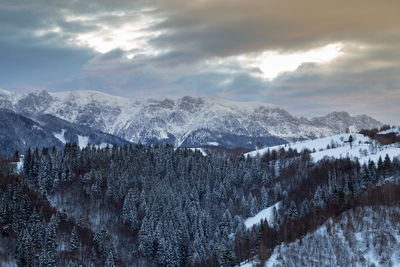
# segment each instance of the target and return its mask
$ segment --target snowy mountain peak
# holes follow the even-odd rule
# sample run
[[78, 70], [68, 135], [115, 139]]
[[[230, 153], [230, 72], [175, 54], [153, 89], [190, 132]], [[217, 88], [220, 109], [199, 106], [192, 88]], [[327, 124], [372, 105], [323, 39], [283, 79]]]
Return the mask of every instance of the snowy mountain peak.
[[349, 115], [350, 114], [344, 111], [340, 112], [334, 112], [330, 113], [325, 116], [317, 117], [312, 118], [311, 121], [318, 124], [324, 124], [330, 127], [339, 127], [342, 129], [349, 129], [354, 131], [358, 131], [362, 129], [368, 129], [382, 126], [383, 124], [376, 120], [366, 115], [358, 115], [353, 117]]
[[241, 146], [254, 148], [258, 142], [267, 145], [283, 144], [286, 140], [302, 138], [320, 137], [344, 132], [349, 126], [357, 130], [381, 126], [381, 123], [369, 117], [363, 116], [352, 117], [346, 112], [334, 112], [324, 117], [314, 118], [310, 120], [297, 117], [274, 105], [257, 102], [238, 102], [215, 98], [186, 96], [177, 98], [132, 99], [109, 95], [101, 92], [91, 91], [74, 91], [50, 93], [45, 91], [40, 91], [28, 93], [12, 93], [1, 90], [0, 95], [0, 107], [5, 108], [28, 115], [43, 114], [50, 114], [73, 123], [89, 126], [95, 129], [118, 136], [132, 142], [151, 143], [160, 142], [173, 144], [177, 146], [200, 146], [212, 143], [230, 147]]

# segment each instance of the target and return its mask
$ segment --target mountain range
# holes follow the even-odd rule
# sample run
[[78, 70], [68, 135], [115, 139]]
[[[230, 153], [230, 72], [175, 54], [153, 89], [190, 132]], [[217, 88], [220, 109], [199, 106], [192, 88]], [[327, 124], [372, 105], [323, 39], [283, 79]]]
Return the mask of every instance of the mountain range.
[[[80, 91], [58, 92], [37, 91], [28, 93], [17, 93], [4, 90], [0, 90], [0, 108], [9, 110], [26, 117], [34, 120], [40, 115], [48, 114], [67, 122], [77, 125], [85, 126], [96, 131], [114, 135], [129, 142], [150, 144], [155, 143], [168, 143], [178, 146], [196, 147], [207, 145], [216, 145], [228, 147], [241, 147], [255, 148], [257, 144], [266, 146], [282, 144], [295, 139], [306, 139], [342, 133], [349, 129], [354, 132], [364, 128], [382, 127], [382, 123], [366, 115], [352, 116], [345, 112], [334, 112], [322, 117], [317, 117], [309, 119], [295, 116], [275, 105], [256, 102], [237, 102], [214, 98], [185, 96], [180, 98], [134, 99], [125, 98], [94, 91]], [[63, 129], [57, 129], [58, 133]]]

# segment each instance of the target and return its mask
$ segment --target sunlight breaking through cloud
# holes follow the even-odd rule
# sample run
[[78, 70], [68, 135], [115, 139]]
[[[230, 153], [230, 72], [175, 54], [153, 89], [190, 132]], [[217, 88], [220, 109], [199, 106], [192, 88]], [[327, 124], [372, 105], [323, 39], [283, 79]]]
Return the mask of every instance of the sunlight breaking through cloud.
[[79, 32], [71, 38], [71, 42], [83, 47], [88, 47], [98, 52], [103, 54], [115, 49], [119, 49], [128, 52], [126, 57], [131, 58], [137, 54], [157, 54], [156, 49], [147, 43], [149, 39], [153, 38], [161, 33], [161, 31], [149, 31], [148, 28], [159, 21], [156, 19], [145, 14], [112, 13], [114, 14], [108, 14], [117, 21], [115, 24], [110, 24], [102, 23], [101, 18], [95, 16], [91, 17], [87, 16], [71, 17], [67, 17], [67, 21], [72, 22], [86, 23], [95, 26], [94, 30], [86, 32]]
[[255, 73], [254, 75], [260, 76], [269, 80], [273, 80], [282, 73], [290, 71], [294, 71], [301, 65], [305, 63], [327, 63], [340, 56], [342, 53], [341, 51], [343, 47], [342, 43], [335, 43], [307, 51], [289, 54], [281, 54], [275, 51], [266, 51], [257, 55], [243, 55], [236, 58], [243, 65], [248, 67], [257, 68], [262, 72], [260, 73]]

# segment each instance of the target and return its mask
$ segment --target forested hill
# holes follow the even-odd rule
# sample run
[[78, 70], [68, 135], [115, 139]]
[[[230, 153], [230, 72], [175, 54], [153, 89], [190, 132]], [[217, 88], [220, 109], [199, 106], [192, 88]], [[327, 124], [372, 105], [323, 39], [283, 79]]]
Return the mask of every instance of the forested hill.
[[[20, 265], [43, 266], [51, 265], [64, 266], [153, 266], [160, 264], [166, 266], [231, 266], [249, 260], [266, 261], [277, 246], [297, 239], [321, 227], [327, 220], [360, 206], [382, 206], [398, 205], [400, 196], [398, 180], [400, 165], [398, 158], [383, 158], [376, 164], [372, 162], [363, 165], [349, 159], [327, 159], [317, 162], [311, 160], [310, 151], [281, 150], [269, 152], [260, 158], [245, 158], [225, 159], [203, 155], [199, 152], [167, 145], [145, 146], [144, 145], [98, 148], [91, 146], [81, 149], [77, 144], [68, 144], [62, 149], [27, 150], [21, 172], [17, 174], [8, 169], [12, 165], [4, 163], [1, 171], [0, 202], [0, 226], [2, 231], [0, 251], [1, 261]], [[246, 228], [245, 220], [272, 206], [270, 220], [254, 224], [252, 228]]]

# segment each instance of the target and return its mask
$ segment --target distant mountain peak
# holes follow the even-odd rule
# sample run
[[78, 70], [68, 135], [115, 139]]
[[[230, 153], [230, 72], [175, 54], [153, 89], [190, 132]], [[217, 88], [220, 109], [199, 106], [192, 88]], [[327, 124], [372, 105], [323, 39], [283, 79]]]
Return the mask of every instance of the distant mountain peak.
[[384, 124], [376, 120], [371, 117], [364, 114], [362, 115], [357, 115], [352, 117], [348, 112], [342, 111], [336, 111], [328, 114], [324, 116], [316, 117], [311, 119], [312, 122], [317, 123], [324, 124], [331, 128], [335, 127], [339, 127], [343, 129], [351, 129], [354, 133], [354, 131], [358, 131], [362, 129], [376, 128], [380, 127]]

